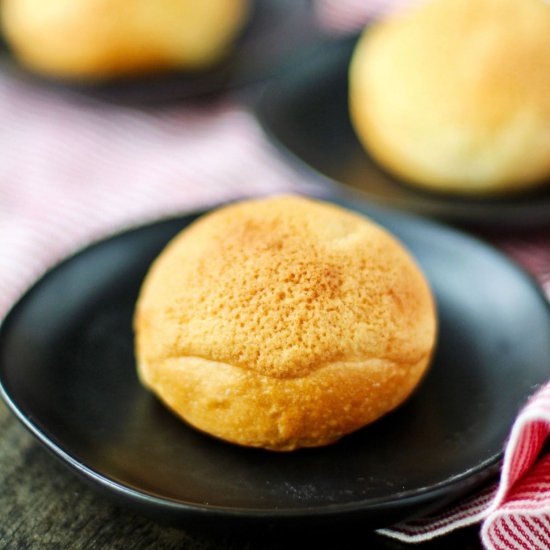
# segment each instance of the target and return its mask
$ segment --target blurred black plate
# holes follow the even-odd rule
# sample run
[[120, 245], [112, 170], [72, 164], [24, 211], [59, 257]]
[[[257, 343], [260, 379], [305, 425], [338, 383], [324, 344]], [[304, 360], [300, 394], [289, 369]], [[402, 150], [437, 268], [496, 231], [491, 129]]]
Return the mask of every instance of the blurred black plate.
[[372, 208], [359, 207], [401, 238], [420, 262], [436, 294], [440, 318], [440, 337], [434, 364], [419, 390], [403, 407], [376, 423], [328, 447], [286, 454], [236, 447], [201, 434], [178, 420], [138, 383], [135, 373], [131, 321], [138, 290], [150, 263], [173, 235], [192, 221], [195, 216], [164, 221], [123, 233], [85, 249], [46, 274], [11, 311], [0, 329], [0, 385], [4, 399], [27, 428], [51, 451], [91, 482], [144, 512], [186, 524], [211, 522], [211, 529], [245, 528], [249, 531], [276, 527], [308, 529], [358, 520], [364, 527], [378, 527], [436, 508], [472, 489], [496, 472], [503, 447], [516, 413], [530, 394], [550, 376], [550, 315], [544, 299], [529, 278], [502, 255], [478, 241], [453, 230], [421, 220]]
[[182, 71], [114, 79], [99, 83], [75, 82], [51, 79], [35, 75], [16, 63], [4, 44], [3, 69], [17, 77], [33, 83], [64, 91], [84, 93], [100, 99], [117, 102], [148, 103], [195, 97], [259, 81], [278, 72], [294, 51], [312, 43], [318, 35], [309, 0], [252, 0], [252, 9], [249, 20], [233, 51], [225, 58], [209, 70], [193, 73]]
[[351, 125], [348, 112], [348, 67], [357, 38], [329, 41], [306, 50], [281, 77], [269, 82], [255, 110], [267, 134], [291, 161], [331, 183], [359, 190], [364, 197], [381, 204], [461, 224], [478, 225], [504, 225], [514, 227], [530, 227], [550, 224], [550, 185], [545, 189], [511, 197], [476, 199], [439, 194], [409, 186], [384, 170], [371, 159], [360, 144]]

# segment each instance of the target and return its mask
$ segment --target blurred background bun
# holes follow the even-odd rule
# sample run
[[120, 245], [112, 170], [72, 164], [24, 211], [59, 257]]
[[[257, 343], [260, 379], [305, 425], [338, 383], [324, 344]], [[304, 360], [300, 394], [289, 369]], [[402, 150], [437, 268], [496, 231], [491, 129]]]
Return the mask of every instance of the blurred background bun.
[[97, 79], [175, 69], [195, 70], [205, 68], [219, 60], [231, 46], [246, 20], [248, 12], [248, 0], [5, 0], [1, 3], [3, 31], [6, 39], [19, 60], [33, 70], [53, 77], [83, 79]]
[[357, 46], [350, 69], [350, 111], [357, 134], [368, 152], [384, 167], [401, 178], [422, 187], [444, 192], [467, 194], [482, 194], [516, 192], [533, 188], [550, 180], [550, 3], [543, 0], [433, 0], [367, 29]]

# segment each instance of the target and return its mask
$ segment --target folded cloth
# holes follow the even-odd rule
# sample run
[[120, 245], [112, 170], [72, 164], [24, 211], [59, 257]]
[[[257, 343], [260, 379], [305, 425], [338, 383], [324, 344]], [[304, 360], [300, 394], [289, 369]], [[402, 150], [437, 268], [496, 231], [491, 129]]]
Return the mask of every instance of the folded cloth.
[[225, 100], [198, 105], [168, 106], [143, 110], [95, 102], [81, 97], [62, 96], [0, 76], [0, 116], [3, 128], [0, 134], [0, 252], [0, 318], [23, 290], [46, 269], [69, 253], [93, 240], [131, 225], [140, 224], [160, 217], [206, 207], [238, 197], [313, 189], [276, 157], [253, 117], [235, 103]]
[[493, 243], [493, 244], [512, 257], [526, 269], [539, 283], [548, 297], [550, 297], [550, 227], [546, 227], [531, 231], [523, 231], [517, 234], [509, 233], [490, 234], [486, 232], [482, 236]]
[[450, 532], [458, 528], [482, 522], [481, 537], [486, 548], [498, 550], [512, 549], [543, 550], [550, 548], [550, 453], [539, 456], [550, 432], [550, 384], [546, 384], [533, 396], [515, 421], [505, 452], [499, 482], [483, 489], [480, 493], [437, 515], [383, 529], [378, 532], [405, 542], [422, 542]]
[[366, 23], [389, 14], [405, 9], [412, 4], [423, 0], [317, 0], [314, 4], [317, 19], [321, 28], [326, 32], [335, 35], [352, 33], [361, 31]]
[[550, 386], [547, 385], [533, 397], [515, 422], [507, 448], [503, 464], [499, 486], [493, 501], [487, 512], [487, 519], [483, 522], [482, 537], [486, 547], [497, 549], [515, 547], [532, 549], [537, 548], [545, 549], [550, 548], [550, 453], [538, 458], [550, 431]]

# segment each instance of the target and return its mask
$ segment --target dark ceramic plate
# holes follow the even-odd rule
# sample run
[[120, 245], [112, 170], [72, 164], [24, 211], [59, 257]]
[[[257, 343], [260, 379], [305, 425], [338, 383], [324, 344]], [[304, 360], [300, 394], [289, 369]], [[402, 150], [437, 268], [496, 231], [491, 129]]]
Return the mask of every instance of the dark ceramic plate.
[[497, 198], [475, 199], [444, 195], [418, 189], [392, 176], [373, 161], [360, 144], [351, 125], [348, 112], [348, 66], [357, 38], [349, 38], [339, 41], [325, 42], [304, 52], [280, 78], [269, 82], [257, 106], [256, 112], [267, 134], [294, 163], [328, 182], [359, 190], [363, 197], [381, 204], [461, 224], [523, 226], [550, 225], [550, 188], [520, 195]]
[[231, 54], [211, 69], [191, 74], [183, 71], [146, 76], [115, 79], [96, 84], [61, 81], [39, 77], [30, 73], [14, 62], [7, 52], [7, 48], [4, 44], [4, 69], [21, 78], [31, 82], [67, 91], [84, 93], [102, 99], [119, 102], [147, 103], [194, 97], [258, 81], [274, 74], [281, 68], [295, 50], [302, 48], [316, 39], [317, 32], [309, 0], [253, 0], [253, 6], [249, 21]]
[[173, 235], [191, 222], [196, 216], [164, 221], [123, 233], [85, 249], [46, 274], [9, 313], [0, 330], [0, 387], [10, 409], [45, 446], [86, 479], [143, 512], [188, 525], [208, 524], [211, 529], [245, 528], [249, 531], [278, 528], [317, 529], [359, 521], [363, 527], [378, 527], [430, 511], [473, 489], [497, 471], [502, 449], [516, 414], [529, 395], [550, 376], [550, 315], [545, 300], [528, 277], [501, 254], [478, 241], [453, 230], [415, 218], [372, 208], [359, 207], [401, 238], [420, 262], [436, 294], [440, 319], [439, 343], [433, 366], [418, 391], [404, 406], [376, 423], [328, 447], [283, 454], [237, 447], [204, 435], [182, 423], [139, 385], [135, 372], [131, 320], [138, 290], [150, 263]]

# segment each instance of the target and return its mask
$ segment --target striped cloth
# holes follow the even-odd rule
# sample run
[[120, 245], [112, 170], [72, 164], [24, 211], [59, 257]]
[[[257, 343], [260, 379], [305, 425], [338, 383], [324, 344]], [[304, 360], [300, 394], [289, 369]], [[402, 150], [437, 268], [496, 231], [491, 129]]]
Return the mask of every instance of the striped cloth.
[[174, 106], [143, 110], [105, 104], [77, 97], [59, 96], [0, 76], [0, 149], [2, 156], [0, 169], [0, 318], [23, 290], [46, 269], [70, 252], [113, 231], [168, 215], [205, 207], [238, 197], [312, 189], [277, 159], [251, 114], [229, 100], [198, 106]]
[[550, 453], [540, 454], [550, 432], [550, 384], [540, 389], [531, 399], [519, 415], [513, 427], [505, 451], [499, 482], [485, 488], [480, 492], [435, 516], [414, 521], [380, 530], [380, 533], [404, 542], [422, 542], [451, 532], [456, 529], [482, 522], [481, 537], [485, 547], [492, 550], [547, 550], [550, 546]]
[[[318, 193], [319, 189], [286, 167], [268, 144], [250, 113], [228, 98], [204, 103], [164, 106], [144, 110], [101, 103], [75, 96], [55, 94], [0, 75], [0, 152], [0, 319], [28, 285], [49, 267], [80, 246], [129, 226], [246, 196], [296, 191]], [[482, 537], [487, 548], [550, 548], [550, 458], [539, 454], [549, 432], [550, 389], [544, 388], [519, 415], [507, 446], [500, 484], [487, 489], [438, 516], [381, 531], [386, 535], [410, 542], [421, 541], [482, 520]], [[401, 8], [407, 0], [317, 0], [317, 15], [330, 33], [358, 29], [370, 15], [380, 16], [388, 9]], [[550, 233], [527, 236], [494, 237], [492, 241], [524, 264], [541, 282], [550, 296]]]
[[318, 0], [314, 3], [316, 16], [320, 26], [328, 33], [333, 35], [346, 34], [352, 32], [358, 32], [364, 27], [367, 22], [401, 11], [422, 0]]

